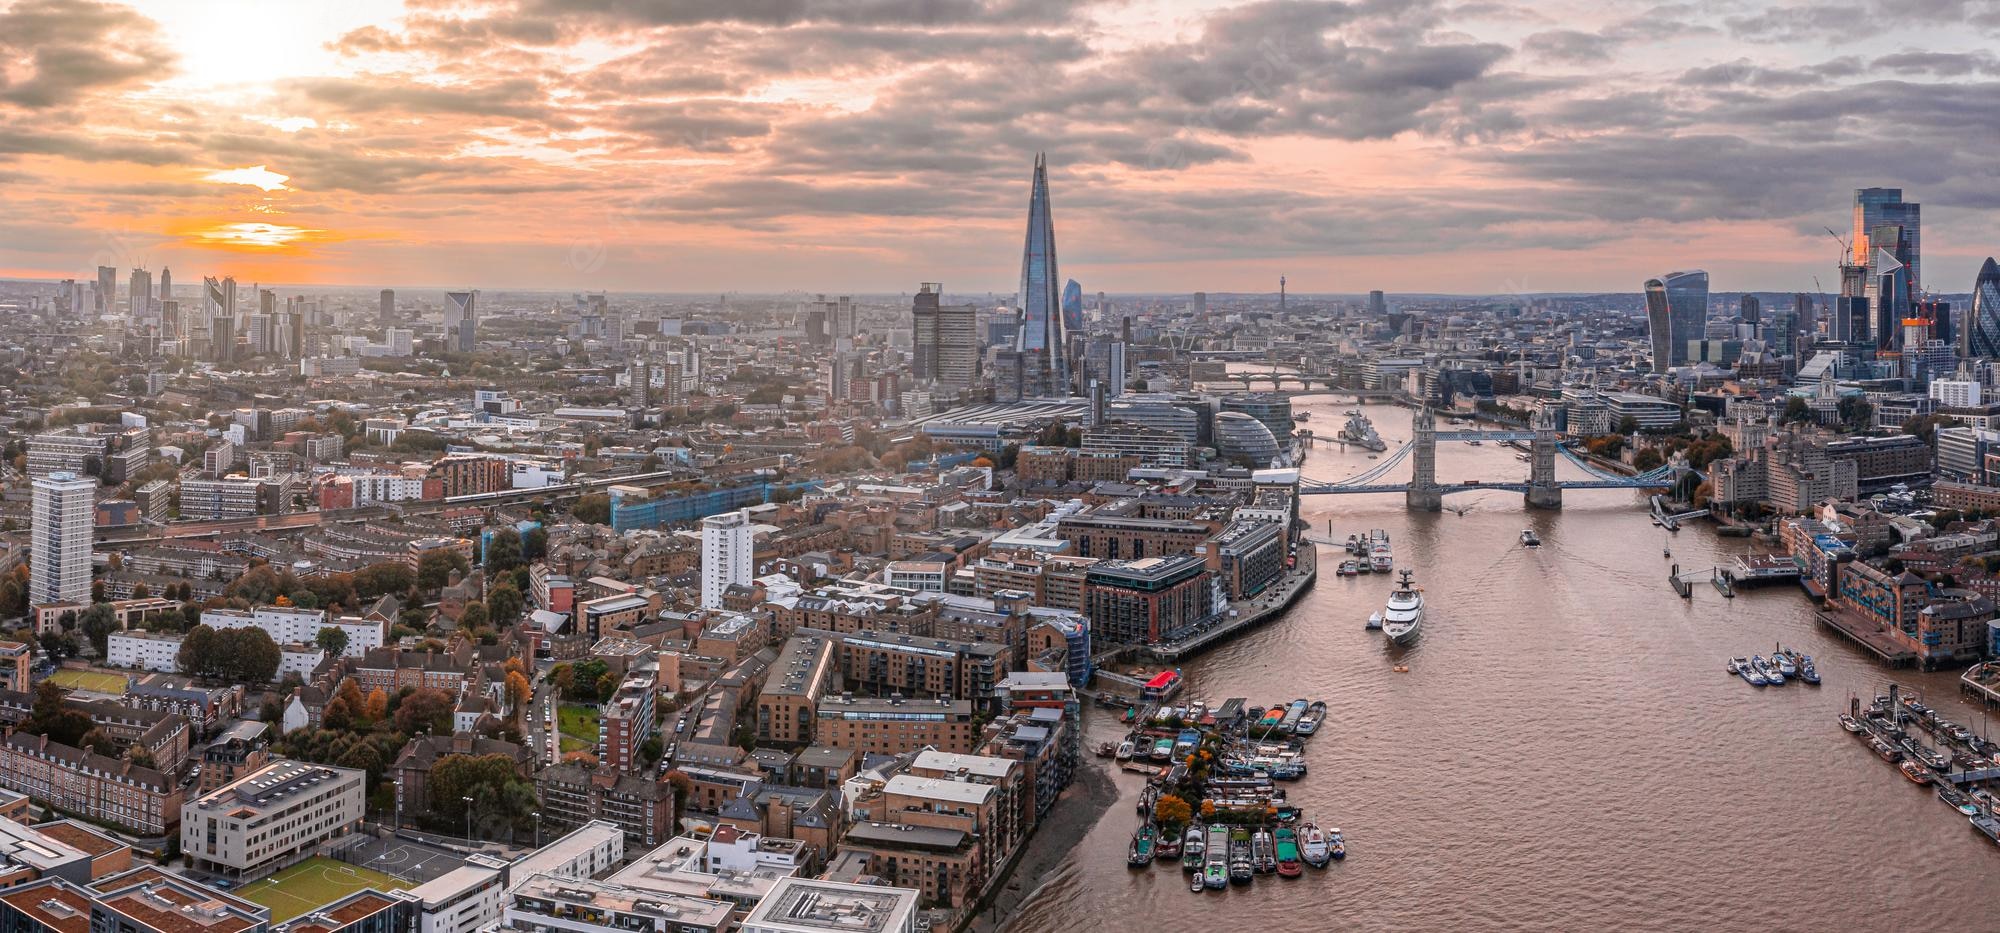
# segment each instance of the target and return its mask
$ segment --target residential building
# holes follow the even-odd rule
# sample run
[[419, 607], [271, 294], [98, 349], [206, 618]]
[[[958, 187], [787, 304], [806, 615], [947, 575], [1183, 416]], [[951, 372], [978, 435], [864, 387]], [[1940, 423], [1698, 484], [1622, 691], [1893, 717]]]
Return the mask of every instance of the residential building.
[[1085, 614], [1092, 620], [1094, 636], [1106, 642], [1153, 643], [1182, 639], [1213, 619], [1220, 609], [1213, 580], [1202, 558], [1183, 555], [1120, 561], [1108, 559], [1093, 566], [1088, 573]]
[[182, 792], [172, 779], [158, 770], [50, 741], [47, 737], [17, 732], [0, 741], [0, 786], [52, 804], [68, 813], [117, 826], [143, 836], [156, 836], [168, 832], [181, 819]]
[[144, 630], [113, 631], [107, 639], [106, 664], [115, 667], [170, 673], [179, 670], [177, 658], [183, 639], [179, 634], [149, 632]]
[[866, 755], [899, 755], [929, 747], [949, 752], [970, 753], [975, 739], [973, 703], [965, 699], [870, 698], [845, 694], [822, 697], [816, 710], [813, 737], [818, 744], [853, 750]]
[[84, 602], [91, 596], [91, 562], [95, 481], [68, 471], [55, 471], [33, 480], [30, 569], [27, 597], [31, 605]]
[[722, 609], [724, 592], [732, 585], [748, 585], [755, 575], [754, 558], [754, 532], [747, 509], [704, 517], [701, 522], [701, 604], [704, 609]]
[[671, 837], [674, 802], [672, 786], [648, 776], [585, 767], [574, 762], [545, 768], [535, 778], [544, 826], [559, 829], [578, 827], [597, 819], [610, 822], [622, 829], [628, 846], [655, 847]]
[[828, 933], [831, 929], [849, 933], [915, 933], [919, 892], [908, 888], [845, 883], [790, 877], [779, 883], [742, 921], [741, 933]]
[[264, 605], [248, 610], [204, 609], [199, 622], [214, 629], [259, 628], [268, 633], [273, 641], [281, 645], [316, 643], [319, 632], [325, 629], [334, 629], [345, 633], [347, 642], [343, 657], [360, 658], [385, 644], [388, 626], [385, 621], [348, 616], [332, 618], [328, 611]]
[[771, 664], [757, 698], [756, 736], [760, 743], [803, 745], [813, 741], [817, 706], [821, 698], [830, 688], [838, 674], [836, 663], [837, 637], [823, 632], [801, 632], [785, 641], [777, 659]]

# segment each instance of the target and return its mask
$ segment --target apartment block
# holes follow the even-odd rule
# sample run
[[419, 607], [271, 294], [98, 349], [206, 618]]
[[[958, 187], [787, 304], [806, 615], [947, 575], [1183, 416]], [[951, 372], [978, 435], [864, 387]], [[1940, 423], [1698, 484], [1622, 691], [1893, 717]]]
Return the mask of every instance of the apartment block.
[[242, 880], [258, 879], [311, 856], [320, 844], [356, 829], [364, 815], [366, 772], [287, 760], [273, 763], [190, 803], [182, 813], [181, 842], [183, 855], [189, 867]]

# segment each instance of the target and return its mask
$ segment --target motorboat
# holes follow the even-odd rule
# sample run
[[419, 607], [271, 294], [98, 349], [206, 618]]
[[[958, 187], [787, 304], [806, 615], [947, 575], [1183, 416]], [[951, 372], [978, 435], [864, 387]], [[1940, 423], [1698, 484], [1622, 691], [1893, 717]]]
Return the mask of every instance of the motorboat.
[[1289, 827], [1281, 826], [1274, 832], [1277, 856], [1277, 872], [1281, 877], [1296, 878], [1302, 874], [1302, 862], [1296, 833]]
[[1229, 844], [1229, 863], [1228, 874], [1230, 882], [1236, 884], [1246, 884], [1252, 881], [1254, 876], [1254, 864], [1251, 851], [1251, 843], [1248, 837], [1238, 838], [1232, 834]]
[[1394, 566], [1393, 554], [1388, 533], [1380, 528], [1370, 531], [1369, 562], [1375, 572], [1390, 572]]
[[1195, 875], [1198, 881], [1205, 859], [1206, 833], [1200, 825], [1190, 825], [1183, 835], [1181, 846], [1182, 867], [1184, 871]]
[[1932, 779], [1932, 773], [1922, 765], [1913, 760], [1905, 760], [1898, 765], [1899, 769], [1907, 779], [1916, 784], [1923, 785], [1931, 783]]
[[1739, 658], [1732, 662], [1738, 675], [1753, 686], [1765, 686], [1770, 682], [1762, 671], [1749, 659]]
[[1841, 724], [1844, 729], [1852, 734], [1860, 735], [1865, 733], [1866, 727], [1858, 720], [1846, 713], [1842, 713], [1839, 717]]
[[1767, 683], [1773, 686], [1782, 686], [1784, 682], [1784, 674], [1760, 655], [1752, 656], [1751, 662], [1757, 673], [1761, 674]]
[[1403, 569], [1400, 573], [1399, 587], [1391, 594], [1382, 614], [1382, 631], [1395, 644], [1403, 645], [1414, 641], [1419, 635], [1425, 612], [1422, 591], [1411, 581], [1412, 571]]
[[1365, 630], [1381, 630], [1383, 626], [1383, 616], [1381, 612], [1377, 611], [1369, 616], [1365, 624]]
[[1360, 573], [1358, 561], [1352, 560], [1347, 560], [1340, 564], [1337, 573], [1342, 576], [1354, 576]]
[[1311, 704], [1306, 713], [1297, 723], [1294, 730], [1295, 734], [1302, 736], [1308, 736], [1316, 733], [1318, 727], [1324, 720], [1327, 709], [1325, 701], [1316, 701]]
[[1220, 824], [1212, 824], [1207, 828], [1204, 846], [1204, 864], [1201, 877], [1207, 889], [1218, 890], [1226, 887], [1230, 879], [1230, 849], [1228, 828]]
[[1533, 548], [1540, 547], [1542, 542], [1532, 529], [1525, 529], [1521, 532], [1520, 539], [1523, 546]]
[[1795, 676], [1798, 671], [1797, 665], [1788, 653], [1779, 650], [1773, 654], [1769, 663], [1775, 666], [1778, 671], [1784, 676]]
[[1306, 864], [1316, 868], [1324, 868], [1331, 859], [1331, 851], [1326, 834], [1313, 822], [1307, 820], [1300, 829], [1301, 855]]
[[1277, 870], [1277, 857], [1274, 837], [1269, 830], [1259, 828], [1253, 832], [1251, 845], [1253, 866], [1256, 874], [1267, 874]]
[[1338, 826], [1328, 830], [1327, 837], [1330, 857], [1335, 861], [1344, 860], [1346, 853], [1344, 845], [1344, 836]]
[[1813, 659], [1809, 656], [1802, 656], [1798, 664], [1799, 678], [1808, 684], [1817, 686], [1822, 682]]
[[1149, 865], [1154, 858], [1157, 841], [1157, 832], [1151, 821], [1142, 824], [1134, 834], [1128, 848], [1128, 867], [1143, 867]]

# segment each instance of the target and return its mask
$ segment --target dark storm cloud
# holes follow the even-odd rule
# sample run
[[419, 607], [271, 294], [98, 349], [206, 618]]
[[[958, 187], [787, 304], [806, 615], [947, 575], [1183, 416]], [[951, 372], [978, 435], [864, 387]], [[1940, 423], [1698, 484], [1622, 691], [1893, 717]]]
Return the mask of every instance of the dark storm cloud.
[[0, 12], [0, 102], [34, 110], [75, 104], [87, 95], [167, 76], [175, 56], [156, 40], [157, 24], [126, 6], [84, 0], [22, 0]]

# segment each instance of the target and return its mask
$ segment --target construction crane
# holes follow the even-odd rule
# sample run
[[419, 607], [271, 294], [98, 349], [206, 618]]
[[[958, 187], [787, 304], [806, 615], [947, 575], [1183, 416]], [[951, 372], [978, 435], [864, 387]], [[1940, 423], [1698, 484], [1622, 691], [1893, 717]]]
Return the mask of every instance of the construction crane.
[[1844, 238], [1830, 227], [1823, 227], [1830, 237], [1834, 238], [1841, 248], [1838, 265], [1847, 265], [1851, 263], [1851, 244], [1848, 239]]

